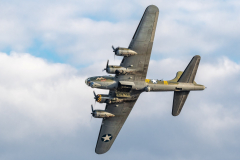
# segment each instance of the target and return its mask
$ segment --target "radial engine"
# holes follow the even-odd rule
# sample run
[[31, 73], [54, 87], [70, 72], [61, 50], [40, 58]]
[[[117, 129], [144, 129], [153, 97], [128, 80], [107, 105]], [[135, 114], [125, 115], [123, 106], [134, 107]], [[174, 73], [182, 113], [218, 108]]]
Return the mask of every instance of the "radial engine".
[[115, 55], [120, 56], [126, 56], [126, 57], [135, 55], [138, 53], [134, 51], [127, 48], [124, 48], [120, 47], [114, 48], [112, 45], [113, 51], [115, 54]]
[[137, 71], [135, 70], [137, 69], [131, 69], [131, 67], [134, 67], [132, 65], [127, 68], [119, 66], [113, 65], [109, 65], [109, 59], [107, 62], [106, 68], [102, 70], [106, 70], [107, 73], [112, 74], [118, 74], [116, 75], [123, 74], [132, 74]]
[[91, 113], [94, 118], [105, 118], [114, 117], [115, 115], [111, 113], [107, 112], [103, 110], [93, 110], [93, 105], [91, 105], [92, 113]]

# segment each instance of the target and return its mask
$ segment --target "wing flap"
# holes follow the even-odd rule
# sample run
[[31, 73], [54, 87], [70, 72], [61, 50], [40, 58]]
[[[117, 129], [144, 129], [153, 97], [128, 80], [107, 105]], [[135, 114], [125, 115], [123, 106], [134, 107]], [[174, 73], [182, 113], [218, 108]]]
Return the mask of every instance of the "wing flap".
[[178, 116], [180, 113], [186, 100], [188, 96], [190, 91], [175, 91], [174, 94], [174, 96], [172, 110], [172, 115], [174, 116]]

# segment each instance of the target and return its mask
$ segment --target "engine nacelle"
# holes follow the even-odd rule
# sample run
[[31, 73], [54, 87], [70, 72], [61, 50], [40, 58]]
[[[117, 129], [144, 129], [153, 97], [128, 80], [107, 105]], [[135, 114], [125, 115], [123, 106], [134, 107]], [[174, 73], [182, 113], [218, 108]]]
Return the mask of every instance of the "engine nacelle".
[[97, 94], [95, 98], [97, 102], [102, 103], [108, 103], [108, 102], [110, 98], [108, 95], [100, 94], [98, 94], [98, 96]]
[[109, 95], [99, 94], [95, 96], [96, 101], [100, 103], [109, 103], [107, 104], [116, 103], [121, 103], [125, 100], [122, 99], [109, 97]]
[[111, 113], [107, 112], [103, 110], [95, 110], [92, 112], [92, 116], [95, 118], [105, 118], [114, 117], [115, 115]]
[[106, 68], [107, 73], [112, 74], [132, 74], [137, 70], [133, 69], [127, 68], [119, 66], [109, 65], [107, 69]]
[[132, 56], [137, 54], [138, 53], [134, 51], [127, 48], [123, 48], [117, 47], [119, 48], [114, 49], [115, 55], [120, 56]]

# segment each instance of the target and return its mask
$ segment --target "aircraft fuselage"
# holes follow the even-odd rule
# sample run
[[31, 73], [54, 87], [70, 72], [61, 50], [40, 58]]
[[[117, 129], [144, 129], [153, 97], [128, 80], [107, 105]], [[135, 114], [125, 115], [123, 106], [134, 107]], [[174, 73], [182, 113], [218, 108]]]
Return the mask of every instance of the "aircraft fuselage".
[[137, 82], [139, 81], [134, 82], [130, 82], [124, 81], [124, 84], [121, 84], [121, 81], [119, 81], [115, 80], [115, 77], [111, 76], [97, 76], [93, 77], [90, 77], [84, 81], [89, 86], [93, 88], [104, 89], [117, 89], [121, 86], [127, 85], [125, 86], [131, 86], [131, 90], [142, 91], [147, 91], [145, 92], [154, 91], [187, 91], [200, 90], [204, 90], [206, 86], [198, 84], [194, 83], [189, 83], [175, 82], [172, 80], [167, 81], [163, 80], [151, 79], [146, 79], [145, 82]]

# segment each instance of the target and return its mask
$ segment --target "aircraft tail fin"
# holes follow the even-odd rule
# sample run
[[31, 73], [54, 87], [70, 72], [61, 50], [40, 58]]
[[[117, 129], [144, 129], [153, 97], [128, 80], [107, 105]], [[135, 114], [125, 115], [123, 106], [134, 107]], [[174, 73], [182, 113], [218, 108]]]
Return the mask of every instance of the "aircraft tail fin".
[[178, 81], [178, 82], [193, 83], [195, 78], [195, 76], [197, 72], [198, 67], [201, 57], [199, 55], [195, 55], [197, 56], [194, 56], [184, 71]]
[[[199, 55], [195, 55], [197, 56], [194, 56], [184, 71], [181, 75], [177, 82], [192, 83], [197, 83], [194, 81], [197, 71], [198, 67], [201, 57]], [[173, 100], [172, 113], [173, 116], [178, 116], [180, 113], [187, 98], [190, 92], [191, 91], [174, 91], [174, 96]]]

